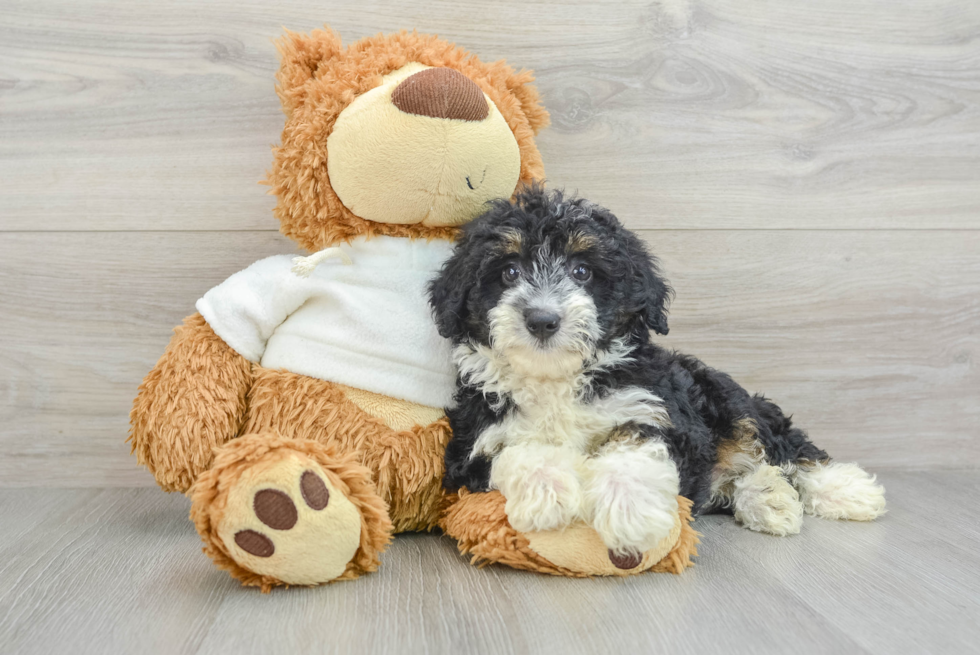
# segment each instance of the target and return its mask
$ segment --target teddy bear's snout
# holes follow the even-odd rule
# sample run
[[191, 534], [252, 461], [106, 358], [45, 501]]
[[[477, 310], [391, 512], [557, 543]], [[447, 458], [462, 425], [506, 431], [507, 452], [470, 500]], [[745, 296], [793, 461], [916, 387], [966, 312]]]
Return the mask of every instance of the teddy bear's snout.
[[414, 74], [403, 80], [394, 90], [391, 98], [394, 105], [403, 112], [423, 116], [470, 121], [482, 121], [489, 115], [489, 106], [479, 86], [463, 74], [451, 68], [429, 68]]

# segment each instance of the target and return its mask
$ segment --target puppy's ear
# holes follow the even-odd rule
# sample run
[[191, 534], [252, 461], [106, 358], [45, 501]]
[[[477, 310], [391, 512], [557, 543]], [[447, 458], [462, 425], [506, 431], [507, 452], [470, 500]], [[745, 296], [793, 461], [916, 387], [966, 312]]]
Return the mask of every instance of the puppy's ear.
[[629, 291], [626, 310], [633, 314], [638, 314], [646, 326], [661, 335], [666, 335], [669, 330], [667, 317], [669, 304], [674, 292], [661, 275], [659, 261], [651, 255], [643, 241], [634, 233], [625, 228], [616, 216], [601, 206], [587, 203], [590, 218], [611, 230], [617, 239], [621, 239], [620, 246], [624, 252], [627, 265], [626, 275], [633, 281]]
[[647, 327], [662, 335], [667, 335], [669, 331], [668, 320], [668, 309], [673, 291], [659, 274], [659, 267], [656, 258], [649, 257], [650, 266], [645, 269], [640, 277], [642, 287], [641, 292], [645, 298], [645, 305], [642, 314]]
[[440, 335], [455, 342], [461, 341], [466, 335], [465, 324], [467, 316], [467, 304], [469, 292], [475, 282], [473, 269], [475, 264], [469, 255], [470, 246], [465, 237], [457, 246], [453, 255], [444, 265], [438, 276], [429, 283], [429, 303]]
[[658, 260], [650, 254], [644, 242], [636, 235], [627, 231], [626, 248], [633, 270], [632, 298], [636, 308], [646, 326], [661, 335], [667, 335], [669, 330], [667, 315], [669, 304], [674, 292], [661, 274]]

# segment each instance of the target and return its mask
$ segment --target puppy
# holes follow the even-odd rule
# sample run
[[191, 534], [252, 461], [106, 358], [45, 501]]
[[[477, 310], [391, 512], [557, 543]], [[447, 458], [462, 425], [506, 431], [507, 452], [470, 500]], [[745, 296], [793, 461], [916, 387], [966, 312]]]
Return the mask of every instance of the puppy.
[[445, 488], [478, 491], [499, 489], [506, 499], [506, 512], [512, 527], [521, 532], [559, 529], [579, 519], [593, 525], [611, 553], [628, 562], [657, 544], [673, 528], [677, 493], [693, 500], [695, 514], [724, 508], [748, 529], [784, 536], [799, 532], [804, 512], [829, 519], [873, 520], [885, 511], [884, 489], [856, 464], [834, 462], [773, 403], [760, 395], [752, 396], [728, 376], [691, 357], [652, 344], [649, 333], [668, 334], [667, 309], [672, 292], [642, 241], [608, 211], [582, 199], [565, 199], [561, 193], [530, 187], [510, 201], [497, 201], [486, 214], [464, 227], [457, 249], [430, 286], [430, 301], [440, 333], [452, 341], [459, 379], [453, 407], [446, 410], [454, 433], [446, 452]]

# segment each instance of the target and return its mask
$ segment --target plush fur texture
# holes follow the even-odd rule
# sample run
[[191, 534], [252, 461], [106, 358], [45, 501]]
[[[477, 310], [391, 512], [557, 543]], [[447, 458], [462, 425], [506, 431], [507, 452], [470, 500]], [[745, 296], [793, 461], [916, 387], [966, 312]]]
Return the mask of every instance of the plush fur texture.
[[[205, 551], [219, 566], [247, 585], [267, 587], [284, 583], [276, 577], [259, 575], [235, 562], [216, 534], [231, 487], [243, 479], [252, 466], [269, 466], [269, 460], [298, 452], [317, 461], [324, 468], [339, 474], [357, 498], [341, 488], [351, 501], [362, 510], [364, 524], [372, 536], [360, 555], [338, 580], [350, 579], [377, 568], [371, 563], [393, 532], [434, 529], [444, 506], [444, 494], [441, 487], [444, 448], [449, 439], [448, 421], [443, 418], [423, 427], [419, 424], [408, 430], [393, 430], [381, 418], [368, 414], [348, 398], [348, 392], [339, 385], [288, 372], [255, 366], [248, 395], [248, 409], [241, 428], [244, 437], [231, 440], [216, 450], [216, 458], [209, 469], [201, 474], [191, 491], [192, 517], [205, 545]], [[380, 415], [403, 417], [414, 411], [409, 403], [384, 403], [378, 397], [372, 400]], [[422, 413], [415, 409], [414, 415], [431, 415], [431, 411]], [[294, 537], [287, 533], [282, 540]]]
[[[266, 369], [256, 366], [248, 399], [249, 408], [242, 433], [275, 433], [334, 446], [340, 453], [352, 453], [371, 473], [379, 494], [386, 504], [395, 531], [429, 530], [436, 526], [442, 501], [441, 480], [444, 471], [443, 454], [450, 437], [448, 422], [444, 417], [427, 425], [417, 425], [407, 430], [394, 430], [380, 418], [370, 415], [350, 400], [342, 386], [285, 371]], [[397, 415], [400, 403], [388, 401], [379, 407], [379, 412]], [[380, 408], [393, 405], [394, 411]]]
[[[325, 582], [353, 542], [345, 537], [335, 542], [329, 531], [350, 532], [348, 503], [361, 513], [362, 534], [355, 554], [336, 579], [347, 579], [376, 568], [379, 553], [394, 531], [433, 529], [446, 505], [441, 482], [450, 427], [441, 410], [283, 370], [271, 370], [249, 360], [224, 342], [200, 314], [194, 314], [178, 328], [168, 348], [141, 385], [131, 413], [132, 450], [167, 492], [192, 489], [192, 514], [208, 555], [242, 582], [265, 589], [288, 581]], [[453, 69], [478, 87], [493, 106], [498, 129], [502, 118], [513, 134], [502, 140], [519, 150], [519, 179], [527, 182], [544, 176], [533, 135], [549, 121], [527, 71], [516, 72], [502, 61], [486, 65], [461, 48], [432, 36], [404, 33], [361, 40], [344, 48], [338, 35], [326, 29], [308, 35], [289, 33], [278, 43], [281, 59], [276, 88], [287, 120], [268, 176], [282, 233], [312, 252], [361, 236], [378, 246], [382, 235], [430, 240], [455, 238], [458, 227], [392, 224], [360, 217], [342, 203], [330, 183], [328, 141], [338, 117], [360, 96], [379, 86], [384, 76], [408, 65]], [[310, 471], [326, 476], [326, 486], [336, 503], [319, 513], [302, 505], [295, 476], [297, 461], [311, 461]], [[290, 496], [299, 518], [296, 529], [267, 532], [258, 510], [248, 499], [275, 496], [288, 508], [280, 493]], [[247, 557], [232, 546], [236, 525], [251, 525], [253, 546], [271, 543], [278, 553], [295, 553], [291, 561], [265, 567], [252, 557], [267, 557], [258, 546]], [[331, 253], [300, 263], [299, 276]], [[450, 119], [418, 115], [419, 125]], [[475, 214], [442, 218], [457, 225]], [[387, 174], [411, 176], [415, 171], [390, 170]], [[384, 181], [364, 179], [367, 188]]]
[[[213, 467], [200, 476], [191, 491], [192, 505], [191, 517], [205, 544], [205, 551], [217, 565], [247, 586], [258, 586], [266, 593], [274, 586], [287, 583], [274, 576], [258, 574], [242, 566], [231, 556], [228, 546], [218, 535], [218, 528], [225, 516], [230, 490], [260, 462], [266, 468], [285, 458], [299, 456], [317, 463], [328, 478], [333, 488], [340, 491], [357, 509], [361, 515], [357, 549], [354, 556], [344, 567], [337, 580], [357, 578], [360, 574], [376, 570], [380, 563], [379, 555], [389, 544], [392, 527], [384, 504], [376, 493], [369, 471], [350, 455], [344, 455], [333, 446], [279, 436], [273, 433], [260, 433], [241, 437], [219, 449]], [[281, 541], [294, 538], [288, 531], [272, 537]], [[301, 569], [304, 561], [297, 561], [293, 568]]]
[[[460, 553], [471, 555], [472, 563], [478, 565], [501, 563], [513, 568], [566, 577], [583, 577], [595, 575], [625, 576], [637, 572], [611, 568], [599, 568], [590, 563], [589, 553], [573, 554], [564, 566], [554, 563], [536, 551], [527, 535], [519, 532], [509, 523], [505, 508], [506, 501], [500, 492], [469, 493], [465, 488], [447, 498], [447, 509], [440, 524], [447, 533], [457, 540]], [[693, 565], [692, 558], [697, 555], [698, 534], [691, 526], [691, 503], [687, 498], [677, 497], [679, 535], [666, 554], [657, 553], [641, 566], [642, 572], [667, 572], [679, 574]], [[581, 542], [580, 549], [588, 546]]]
[[380, 85], [383, 77], [414, 61], [425, 66], [453, 68], [475, 82], [497, 107], [515, 136], [521, 156], [520, 180], [527, 183], [543, 178], [543, 165], [534, 140], [535, 134], [548, 124], [548, 114], [542, 106], [529, 71], [516, 71], [504, 62], [484, 63], [460, 47], [432, 36], [406, 32], [363, 39], [343, 48], [339, 35], [325, 28], [306, 35], [289, 33], [278, 45], [282, 58], [276, 86], [287, 118], [280, 146], [275, 149], [273, 165], [267, 181], [278, 198], [275, 214], [281, 223], [281, 232], [312, 252], [361, 235], [382, 235], [421, 238], [454, 238], [459, 228], [451, 226], [434, 227], [373, 222], [355, 215], [340, 200], [329, 181], [327, 141], [339, 114], [357, 97]]
[[200, 314], [193, 314], [174, 330], [174, 335], [162, 357], [142, 382], [130, 414], [131, 426], [130, 441], [140, 463], [146, 466], [163, 490], [185, 492], [200, 474], [212, 466], [214, 450], [238, 434], [246, 412], [246, 398], [252, 378], [250, 363], [238, 354], [216, 335]]
[[777, 535], [798, 532], [804, 507], [815, 515], [868, 521], [884, 512], [883, 490], [857, 466], [835, 464], [775, 405], [760, 395], [752, 396], [728, 376], [691, 357], [652, 344], [649, 331], [666, 334], [670, 289], [642, 241], [602, 207], [535, 187], [497, 205], [465, 228], [454, 255], [430, 287], [432, 307], [441, 333], [454, 341], [459, 374], [455, 406], [447, 410], [454, 436], [446, 451], [447, 490], [500, 490], [507, 498], [506, 512], [517, 528], [554, 529], [577, 519], [593, 524], [613, 553], [641, 552], [666, 534], [677, 494], [691, 498], [694, 513], [727, 508], [748, 527]]

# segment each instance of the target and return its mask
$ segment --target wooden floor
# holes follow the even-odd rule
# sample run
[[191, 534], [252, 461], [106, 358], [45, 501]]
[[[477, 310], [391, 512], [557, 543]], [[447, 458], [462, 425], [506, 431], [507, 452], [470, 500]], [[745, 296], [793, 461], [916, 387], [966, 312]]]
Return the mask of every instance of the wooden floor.
[[623, 580], [554, 578], [497, 567], [475, 569], [457, 554], [450, 539], [434, 535], [401, 535], [384, 557], [381, 571], [360, 580], [316, 588], [277, 590], [269, 596], [242, 587], [212, 566], [199, 549], [199, 540], [187, 518], [188, 500], [151, 489], [60, 490], [10, 489], [0, 491], [0, 650], [4, 653], [366, 653], [700, 653], [935, 653], [976, 652], [980, 639], [980, 509], [976, 503], [980, 482], [977, 472], [888, 472], [880, 476], [888, 491], [890, 512], [876, 524], [840, 523], [807, 518], [801, 536], [778, 538], [748, 532], [723, 515], [699, 518], [703, 554], [685, 575], [654, 574]]
[[[0, 653], [108, 653], [487, 652], [744, 653], [980, 652], [980, 473], [980, 3], [976, 0], [616, 0], [488, 0], [407, 2], [396, 0], [3, 0], [0, 4]], [[281, 27], [306, 32], [327, 22], [349, 43], [367, 35], [416, 28], [456, 42], [483, 58], [533, 69], [553, 124], [537, 138], [550, 181], [606, 205], [647, 240], [677, 291], [666, 345], [697, 354], [754, 390], [772, 395], [831, 454], [884, 473], [892, 511], [878, 524], [848, 525], [808, 520], [802, 536], [779, 540], [746, 532], [720, 516], [698, 521], [705, 538], [698, 566], [683, 577], [649, 576], [623, 581], [550, 579], [499, 568], [475, 570], [458, 556], [451, 541], [428, 535], [399, 538], [380, 573], [355, 583], [264, 596], [239, 587], [203, 557], [181, 496], [165, 496], [136, 464], [125, 441], [132, 398], [178, 324], [207, 289], [262, 257], [296, 250], [279, 233], [262, 180], [284, 123], [273, 88]]]
[[664, 345], [685, 350], [728, 372], [752, 391], [773, 396], [829, 453], [873, 467], [980, 468], [980, 183], [980, 2], [971, 0], [874, 0], [618, 0], [411, 2], [392, 0], [213, 0], [209, 1], [5, 0], [0, 3], [0, 413], [0, 486], [46, 486], [54, 470], [60, 487], [152, 486], [154, 480], [135, 464], [124, 441], [134, 390], [165, 348], [173, 329], [208, 289], [262, 257], [296, 251], [279, 233], [263, 180], [284, 123], [273, 87], [278, 58], [272, 41], [286, 28], [304, 32], [328, 22], [348, 43], [379, 32], [416, 28], [458, 43], [488, 61], [502, 58], [533, 71], [553, 124], [537, 138], [549, 181], [607, 205], [651, 244], [676, 292]]

